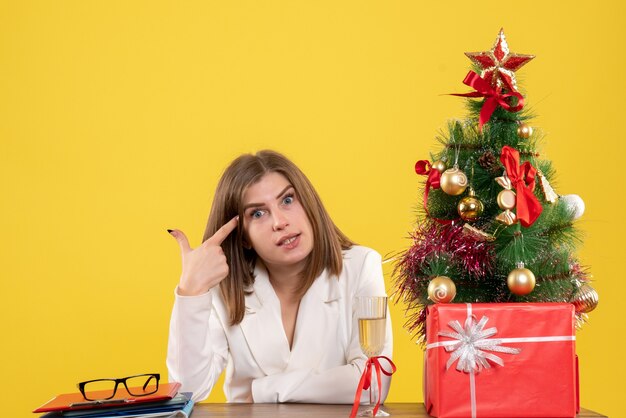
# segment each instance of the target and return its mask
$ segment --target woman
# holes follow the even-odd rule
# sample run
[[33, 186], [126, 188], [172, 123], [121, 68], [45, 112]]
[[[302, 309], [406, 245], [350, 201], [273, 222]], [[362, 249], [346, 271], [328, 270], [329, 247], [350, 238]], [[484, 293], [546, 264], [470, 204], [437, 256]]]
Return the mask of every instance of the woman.
[[[313, 187], [303, 173], [287, 157], [272, 151], [261, 151], [254, 155], [247, 154], [235, 159], [225, 171], [217, 187], [203, 242], [198, 248], [192, 249], [182, 230], [167, 230], [178, 240], [182, 255], [182, 272], [180, 282], [175, 291], [175, 301], [171, 319], [167, 361], [170, 381], [182, 382], [182, 391], [192, 392], [195, 401], [206, 399], [222, 371], [226, 367], [225, 393], [228, 402], [278, 402], [353, 403], [356, 389], [366, 358], [359, 345], [358, 328], [353, 302], [356, 296], [385, 295], [380, 255], [371, 249], [354, 245], [333, 223]], [[385, 349], [382, 354], [391, 358], [392, 346], [391, 324], [388, 318]], [[383, 401], [391, 382], [386, 377], [383, 386]]]

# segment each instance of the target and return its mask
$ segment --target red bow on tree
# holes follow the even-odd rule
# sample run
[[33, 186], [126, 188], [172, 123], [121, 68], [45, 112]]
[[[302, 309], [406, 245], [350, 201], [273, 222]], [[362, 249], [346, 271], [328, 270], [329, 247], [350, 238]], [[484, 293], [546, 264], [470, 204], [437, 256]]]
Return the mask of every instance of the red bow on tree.
[[[365, 369], [362, 375], [356, 392], [352, 410], [349, 418], [355, 418], [360, 402], [361, 394], [363, 389], [370, 389], [371, 385], [372, 372], [372, 368], [374, 368], [376, 372], [378, 391], [378, 395], [376, 404], [373, 410], [373, 416], [375, 417], [378, 411], [382, 394], [381, 376], [381, 372], [387, 376], [391, 376], [396, 371], [396, 367], [392, 360], [385, 356], [376, 356], [368, 359], [365, 365]], [[381, 365], [379, 359], [387, 360], [391, 367], [391, 371], [384, 370]]]
[[[479, 128], [482, 133], [482, 126], [489, 121], [493, 112], [494, 112], [498, 105], [510, 112], [516, 112], [522, 109], [524, 105], [524, 98], [519, 92], [513, 91], [509, 93], [502, 94], [500, 87], [495, 88], [488, 82], [471, 70], [465, 78], [463, 83], [475, 89], [475, 92], [460, 94], [452, 94], [452, 95], [464, 97], [485, 97], [486, 99], [481, 109], [479, 119]], [[516, 106], [512, 106], [505, 100], [513, 96], [518, 98], [518, 102]]]
[[441, 173], [437, 170], [432, 167], [431, 163], [427, 160], [418, 160], [415, 165], [415, 170], [417, 174], [422, 175], [428, 175], [426, 182], [424, 190], [423, 206], [426, 214], [437, 222], [444, 225], [452, 222], [452, 220], [443, 220], [432, 217], [429, 212], [427, 206], [428, 197], [430, 188], [436, 189], [440, 189], [440, 183]]
[[519, 162], [519, 152], [515, 149], [509, 146], [503, 146], [501, 153], [500, 160], [505, 167], [506, 173], [516, 191], [517, 198], [516, 199], [516, 215], [520, 222], [524, 227], [528, 227], [534, 223], [541, 213], [543, 208], [533, 192], [535, 185], [535, 177], [537, 170], [527, 161], [520, 165]]
[[415, 172], [420, 175], [427, 175], [428, 177], [426, 181], [424, 193], [424, 197], [423, 202], [426, 213], [428, 213], [427, 206], [428, 195], [430, 188], [436, 189], [440, 188], [440, 181], [441, 173], [437, 170], [432, 168], [431, 163], [427, 160], [418, 160], [415, 165]]

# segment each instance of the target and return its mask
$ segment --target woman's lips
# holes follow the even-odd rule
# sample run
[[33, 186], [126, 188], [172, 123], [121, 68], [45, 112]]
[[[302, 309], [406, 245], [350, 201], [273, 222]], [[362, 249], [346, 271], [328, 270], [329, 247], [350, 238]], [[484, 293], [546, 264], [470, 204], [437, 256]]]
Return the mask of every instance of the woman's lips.
[[299, 244], [300, 238], [300, 234], [295, 235], [282, 240], [279, 244], [279, 246], [284, 248], [286, 249], [290, 249], [294, 248]]

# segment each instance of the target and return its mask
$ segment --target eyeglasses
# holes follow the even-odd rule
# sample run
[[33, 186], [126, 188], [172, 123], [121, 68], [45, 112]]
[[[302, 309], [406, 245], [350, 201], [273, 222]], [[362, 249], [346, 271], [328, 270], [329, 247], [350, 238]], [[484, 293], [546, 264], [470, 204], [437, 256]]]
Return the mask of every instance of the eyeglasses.
[[84, 398], [89, 401], [107, 400], [114, 397], [120, 384], [123, 384], [129, 395], [137, 397], [150, 395], [157, 392], [160, 378], [160, 374], [141, 374], [118, 379], [99, 379], [81, 382], [77, 386]]

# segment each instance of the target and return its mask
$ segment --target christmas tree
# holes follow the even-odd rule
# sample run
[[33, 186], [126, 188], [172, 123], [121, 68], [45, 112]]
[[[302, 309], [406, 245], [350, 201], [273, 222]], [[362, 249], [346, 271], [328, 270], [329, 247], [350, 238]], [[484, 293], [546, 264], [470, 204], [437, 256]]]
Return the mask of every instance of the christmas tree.
[[559, 196], [549, 183], [554, 182], [555, 172], [549, 160], [542, 158], [537, 147], [543, 138], [541, 133], [530, 125], [531, 115], [524, 109], [525, 99], [518, 89], [515, 72], [535, 57], [510, 52], [502, 29], [492, 49], [484, 52], [466, 53], [475, 66], [463, 82], [475, 91], [453, 95], [466, 97], [469, 114], [466, 120], [449, 122], [437, 139], [444, 147], [429, 159], [416, 162], [415, 170], [424, 180], [423, 204], [420, 209], [416, 229], [411, 233], [412, 246], [397, 259], [394, 275], [396, 282], [396, 295], [406, 303], [409, 314], [406, 326], [423, 342], [427, 306], [434, 303], [523, 302], [572, 302], [575, 306], [578, 325], [582, 325], [590, 311], [597, 305], [598, 296], [589, 283], [590, 276], [574, 255], [581, 240], [574, 223], [584, 213], [584, 202], [576, 195]]

